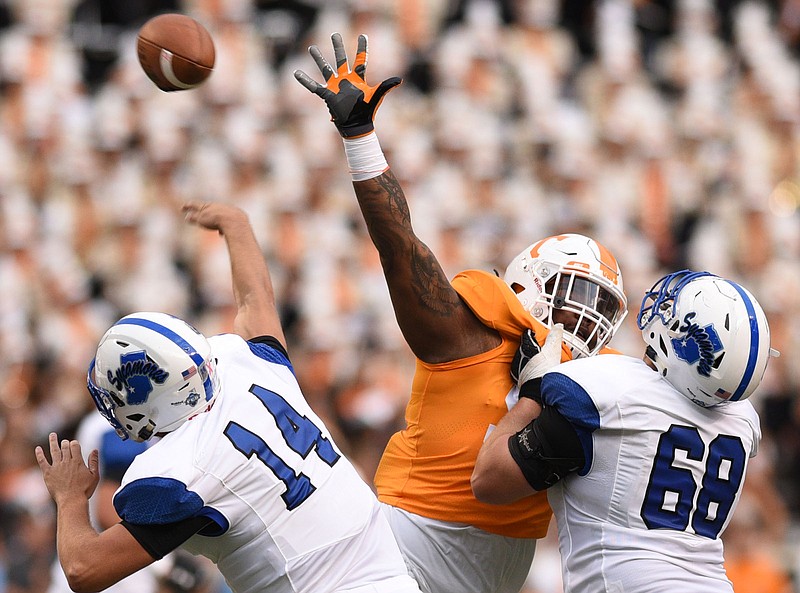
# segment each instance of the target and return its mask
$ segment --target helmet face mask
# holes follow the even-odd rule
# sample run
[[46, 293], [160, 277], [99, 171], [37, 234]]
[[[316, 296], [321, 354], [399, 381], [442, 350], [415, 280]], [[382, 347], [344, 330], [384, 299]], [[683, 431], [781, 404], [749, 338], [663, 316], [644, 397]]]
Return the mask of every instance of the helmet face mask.
[[101, 340], [87, 376], [87, 386], [98, 410], [122, 439], [131, 438], [137, 441], [145, 441], [157, 433], [171, 432], [180, 426], [190, 417], [208, 408], [218, 392], [218, 382], [209, 344], [205, 337], [184, 321], [162, 313], [136, 313], [124, 317], [108, 330]]
[[701, 407], [711, 407], [726, 402], [747, 399], [758, 386], [765, 371], [769, 357], [776, 353], [770, 347], [770, 333], [765, 314], [756, 300], [747, 290], [735, 283], [706, 272], [684, 270], [663, 277], [645, 294], [637, 322], [647, 346], [647, 355], [659, 372], [681, 393]]
[[627, 300], [623, 291], [622, 276], [615, 258], [599, 243], [583, 235], [567, 234], [547, 238], [528, 247], [508, 265], [504, 278], [530, 314], [549, 328], [558, 323], [564, 324], [564, 341], [571, 347], [574, 357], [592, 356], [606, 346], [621, 325], [627, 313]]
[[117, 407], [125, 404], [111, 392], [98, 385], [95, 379], [95, 358], [91, 361], [87, 376], [87, 387], [101, 416], [114, 428], [117, 434], [121, 439], [126, 440], [129, 438], [129, 433], [115, 416], [114, 412]]

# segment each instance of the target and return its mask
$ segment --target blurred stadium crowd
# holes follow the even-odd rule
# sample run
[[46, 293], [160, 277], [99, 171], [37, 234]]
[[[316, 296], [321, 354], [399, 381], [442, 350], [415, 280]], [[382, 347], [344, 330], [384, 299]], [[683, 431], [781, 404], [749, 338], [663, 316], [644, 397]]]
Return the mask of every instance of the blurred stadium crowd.
[[[469, 267], [500, 271], [525, 245], [548, 235], [575, 230], [592, 236], [614, 251], [622, 267], [632, 313], [612, 345], [631, 355], [643, 351], [635, 324], [641, 294], [663, 273], [690, 266], [739, 280], [756, 294], [770, 317], [774, 346], [782, 351], [753, 400], [761, 414], [765, 440], [749, 474], [746, 494], [726, 538], [729, 571], [739, 593], [785, 593], [800, 570], [800, 217], [800, 1], [674, 0], [275, 0], [0, 0], [0, 593], [44, 593], [54, 555], [54, 514], [32, 453], [52, 429], [69, 438], [92, 407], [84, 377], [99, 335], [121, 315], [138, 310], [162, 310], [192, 320], [206, 335], [229, 330], [232, 308], [227, 254], [219, 236], [186, 227], [178, 210], [184, 199], [230, 200], [248, 211], [272, 271], [294, 365], [311, 403], [336, 432], [340, 444], [370, 480], [386, 439], [401, 423], [414, 363], [397, 329], [378, 258], [361, 222], [338, 136], [319, 100], [297, 84], [291, 73], [296, 67], [317, 74], [305, 48], [314, 43], [327, 54], [330, 33], [340, 31], [352, 52], [358, 33], [370, 35], [370, 83], [398, 74], [406, 81], [380, 108], [376, 128], [389, 162], [405, 189], [417, 231], [451, 274]], [[217, 66], [209, 81], [197, 90], [169, 94], [156, 90], [135, 59], [135, 31], [150, 15], [185, 11], [207, 25], [216, 42]], [[558, 593], [557, 550], [547, 541], [541, 546], [529, 593]]]

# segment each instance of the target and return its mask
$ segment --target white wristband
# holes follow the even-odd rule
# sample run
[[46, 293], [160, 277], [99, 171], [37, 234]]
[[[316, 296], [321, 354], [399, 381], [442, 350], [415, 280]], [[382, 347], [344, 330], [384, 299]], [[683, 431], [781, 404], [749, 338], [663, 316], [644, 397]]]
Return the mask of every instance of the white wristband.
[[353, 139], [343, 138], [345, 153], [350, 173], [353, 181], [364, 181], [378, 176], [385, 172], [389, 167], [382, 150], [376, 134], [373, 130], [367, 135]]

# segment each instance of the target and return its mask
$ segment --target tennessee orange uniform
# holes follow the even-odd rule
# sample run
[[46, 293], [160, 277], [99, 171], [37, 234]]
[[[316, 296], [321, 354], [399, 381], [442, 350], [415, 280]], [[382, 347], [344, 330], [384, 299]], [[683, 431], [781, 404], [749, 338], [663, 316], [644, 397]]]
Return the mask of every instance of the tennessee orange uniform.
[[[411, 395], [405, 414], [406, 428], [394, 434], [386, 447], [375, 476], [375, 483], [380, 501], [416, 514], [441, 521], [469, 524], [491, 533], [517, 538], [541, 538], [546, 534], [552, 513], [543, 491], [509, 505], [491, 505], [479, 502], [472, 494], [470, 480], [478, 452], [490, 426], [495, 425], [516, 402], [515, 385], [510, 376], [510, 364], [518, 348], [522, 332], [528, 328], [534, 329], [538, 342], [543, 345], [548, 329], [528, 313], [509, 286], [500, 278], [482, 271], [468, 270], [457, 275], [452, 283], [457, 292], [484, 324], [498, 330], [503, 342], [489, 352], [447, 363], [430, 364], [417, 360]], [[562, 361], [571, 359], [570, 349], [563, 345]]]

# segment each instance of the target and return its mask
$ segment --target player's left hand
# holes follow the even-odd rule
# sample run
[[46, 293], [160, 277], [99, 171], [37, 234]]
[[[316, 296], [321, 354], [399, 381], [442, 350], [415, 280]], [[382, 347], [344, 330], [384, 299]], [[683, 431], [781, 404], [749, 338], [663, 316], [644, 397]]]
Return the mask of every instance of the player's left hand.
[[356, 56], [351, 72], [342, 38], [338, 32], [331, 36], [336, 64], [336, 70], [327, 62], [315, 44], [308, 49], [325, 79], [325, 84], [319, 84], [301, 70], [296, 70], [293, 75], [303, 86], [323, 99], [328, 107], [332, 120], [343, 137], [350, 138], [366, 135], [374, 129], [374, 115], [387, 92], [402, 83], [402, 79], [398, 77], [388, 78], [376, 86], [367, 85], [365, 78], [368, 52], [367, 47], [368, 43], [366, 35], [359, 35]]
[[98, 451], [94, 450], [89, 454], [88, 465], [84, 463], [79, 442], [75, 440], [70, 441], [65, 439], [60, 442], [55, 432], [49, 434], [49, 446], [52, 462], [49, 462], [41, 446], [35, 447], [35, 456], [43, 476], [45, 484], [51, 496], [57, 504], [62, 500], [71, 499], [81, 496], [88, 500], [94, 492], [99, 482], [98, 459]]

